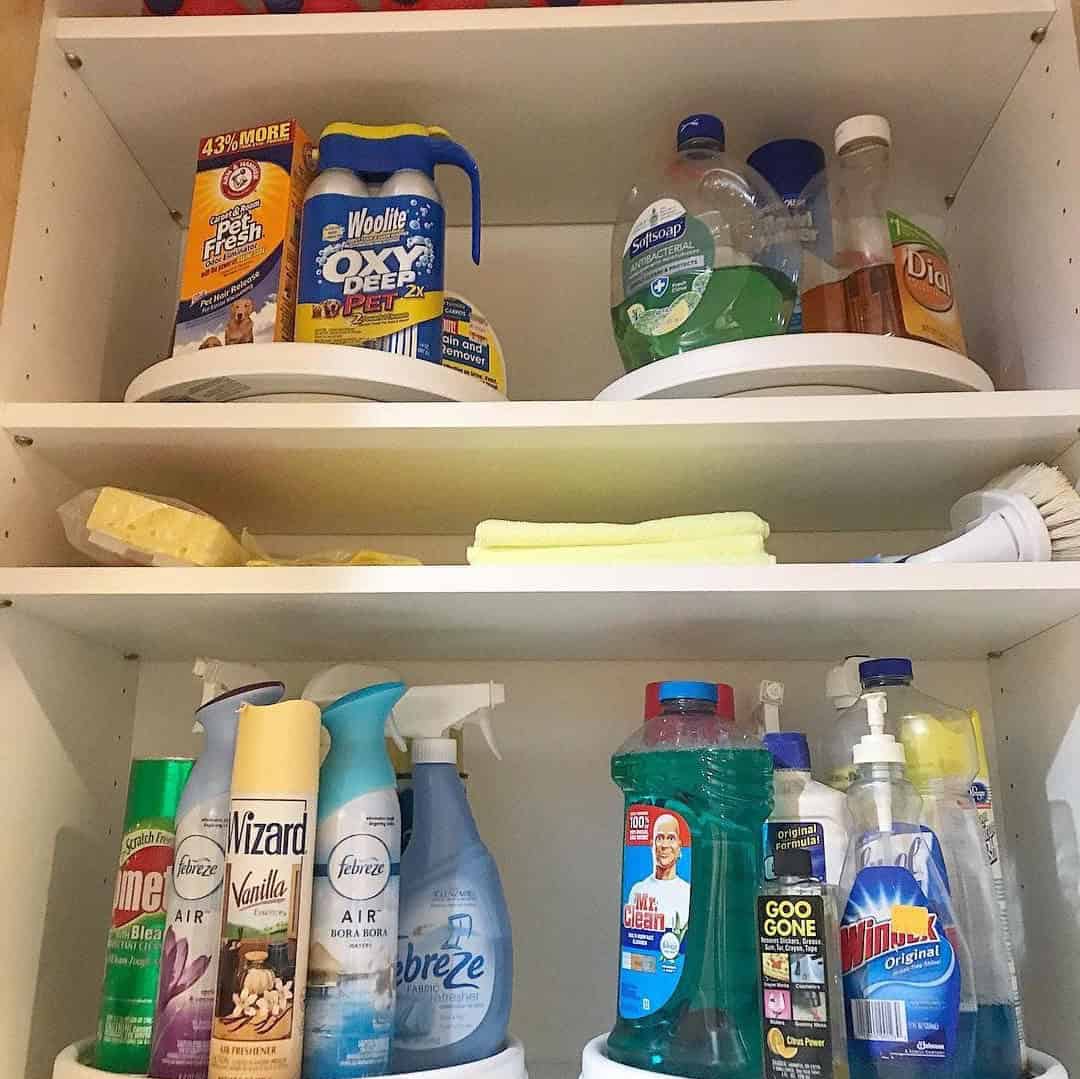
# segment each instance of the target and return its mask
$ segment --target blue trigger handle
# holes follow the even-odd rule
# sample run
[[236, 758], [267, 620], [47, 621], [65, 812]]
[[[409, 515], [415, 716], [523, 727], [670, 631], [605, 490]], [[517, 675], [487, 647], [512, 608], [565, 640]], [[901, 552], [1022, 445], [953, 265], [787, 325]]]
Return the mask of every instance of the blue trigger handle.
[[469, 177], [471, 186], [472, 257], [475, 264], [480, 265], [481, 206], [480, 191], [480, 175], [477, 163], [463, 146], [445, 137], [432, 140], [434, 148], [434, 159], [437, 164], [455, 165], [465, 171]]

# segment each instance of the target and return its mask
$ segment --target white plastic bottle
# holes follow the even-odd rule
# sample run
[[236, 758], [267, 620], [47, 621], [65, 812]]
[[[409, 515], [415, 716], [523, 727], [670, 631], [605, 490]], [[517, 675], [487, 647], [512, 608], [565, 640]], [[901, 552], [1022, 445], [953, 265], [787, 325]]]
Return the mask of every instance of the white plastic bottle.
[[765, 880], [775, 880], [774, 859], [780, 851], [798, 849], [808, 850], [811, 860], [811, 874], [815, 879], [834, 886], [839, 884], [849, 837], [849, 814], [844, 794], [812, 778], [809, 748], [805, 734], [797, 732], [770, 732], [765, 735], [764, 743], [774, 759], [774, 809], [764, 829]]

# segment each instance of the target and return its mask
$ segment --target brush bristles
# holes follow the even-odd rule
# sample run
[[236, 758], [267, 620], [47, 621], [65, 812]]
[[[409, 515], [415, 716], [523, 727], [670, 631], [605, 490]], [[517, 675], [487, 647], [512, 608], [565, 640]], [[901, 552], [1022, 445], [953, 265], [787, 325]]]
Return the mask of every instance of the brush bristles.
[[1026, 496], [1039, 511], [1050, 535], [1053, 560], [1080, 560], [1080, 495], [1060, 469], [1043, 463], [1031, 466], [1019, 466], [992, 481], [986, 487], [1008, 490]]

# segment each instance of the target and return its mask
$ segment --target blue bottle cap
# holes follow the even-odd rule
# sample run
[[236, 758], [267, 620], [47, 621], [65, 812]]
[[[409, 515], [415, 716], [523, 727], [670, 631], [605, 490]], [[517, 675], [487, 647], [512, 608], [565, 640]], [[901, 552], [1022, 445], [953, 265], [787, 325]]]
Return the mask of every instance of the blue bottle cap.
[[719, 698], [716, 683], [697, 681], [680, 681], [661, 681], [658, 692], [659, 701], [682, 699], [706, 701], [715, 704]]
[[811, 179], [825, 167], [825, 155], [823, 149], [812, 141], [803, 139], [778, 139], [762, 145], [748, 157], [747, 163], [765, 178], [783, 199], [794, 199], [801, 193]]
[[682, 150], [686, 143], [695, 139], [711, 139], [719, 142], [722, 149], [725, 142], [725, 130], [723, 122], [715, 116], [710, 114], [694, 114], [687, 117], [677, 126], [677, 150]]
[[811, 763], [809, 750], [806, 734], [799, 732], [769, 732], [764, 735], [764, 745], [773, 757], [774, 768], [784, 770], [811, 771]]
[[862, 662], [859, 666], [859, 674], [861, 683], [864, 688], [874, 685], [905, 682], [910, 683], [913, 679], [913, 670], [911, 660], [906, 658], [880, 658]]

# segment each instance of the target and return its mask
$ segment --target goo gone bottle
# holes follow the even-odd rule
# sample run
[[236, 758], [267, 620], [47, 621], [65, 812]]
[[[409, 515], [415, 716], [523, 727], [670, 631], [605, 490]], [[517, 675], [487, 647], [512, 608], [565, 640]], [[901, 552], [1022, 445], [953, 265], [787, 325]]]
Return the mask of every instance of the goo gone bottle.
[[165, 923], [164, 903], [167, 880], [173, 860], [175, 814], [193, 763], [190, 759], [167, 759], [135, 759], [131, 764], [123, 833], [107, 947], [106, 964], [94, 1058], [95, 1067], [107, 1072], [145, 1073], [149, 1060], [152, 1023]]
[[[717, 687], [714, 683], [670, 681], [659, 686], [662, 715], [645, 723], [613, 756], [611, 775], [625, 793], [621, 901], [618, 1018], [608, 1040], [608, 1055], [622, 1065], [697, 1079], [760, 1079], [763, 1065], [755, 905], [761, 876], [763, 827], [772, 804], [771, 760], [768, 753], [737, 730], [716, 722]], [[650, 725], [664, 723], [664, 740], [650, 737]]]
[[385, 1074], [388, 1069], [394, 1020], [394, 966], [396, 961], [401, 827], [394, 775], [383, 739], [391, 709], [406, 690], [400, 681], [367, 687], [344, 696], [323, 710], [323, 723], [330, 736], [330, 749], [321, 769], [311, 943], [306, 1000], [303, 1076], [307, 1079], [354, 1079]]
[[320, 174], [307, 190], [303, 215], [295, 340], [361, 346], [436, 363], [441, 363], [445, 241], [443, 202], [433, 180], [436, 164], [456, 165], [470, 176], [472, 192], [472, 256], [480, 263], [480, 212], [479, 171], [473, 158], [442, 129], [410, 123], [383, 127], [335, 123], [323, 129], [319, 149]]
[[196, 725], [205, 731], [206, 743], [186, 785], [177, 812], [176, 843], [173, 869], [166, 895], [166, 926], [158, 988], [149, 1072], [158, 1079], [203, 1079], [207, 1076], [210, 1039], [217, 989], [217, 963], [229, 800], [239, 708], [245, 703], [274, 704], [284, 695], [284, 684], [267, 680], [257, 668], [199, 659], [194, 671], [204, 678], [203, 704], [196, 713]]
[[498, 757], [490, 727], [490, 711], [505, 700], [504, 686], [489, 683], [416, 687], [409, 690], [395, 708], [395, 720], [402, 735], [413, 740], [414, 834], [401, 862], [401, 895], [397, 967], [397, 1005], [392, 1060], [395, 1073], [454, 1067], [491, 1057], [505, 1048], [511, 1004], [513, 973], [510, 921], [497, 866], [479, 835], [457, 768], [457, 744], [449, 732], [471, 722], [479, 726], [493, 752]]
[[222, 909], [217, 1002], [210, 1049], [209, 1079], [298, 1079], [301, 1073], [304, 986], [306, 982], [320, 741], [320, 714], [317, 705], [307, 701], [289, 701], [267, 706], [245, 704], [240, 712], [233, 772]]
[[858, 775], [846, 793], [854, 825], [840, 888], [846, 903], [841, 922], [841, 961], [847, 1012], [848, 1052], [852, 1079], [928, 1079], [932, 1077], [967, 1077], [971, 1066], [974, 989], [969, 955], [954, 918], [940, 846], [934, 833], [918, 824], [923, 801], [905, 776], [905, 751], [892, 735], [885, 733], [886, 696], [882, 691], [864, 694], [870, 730], [852, 752]]

